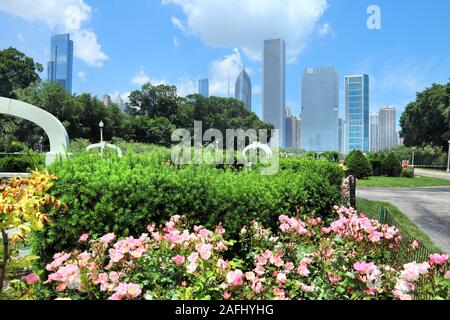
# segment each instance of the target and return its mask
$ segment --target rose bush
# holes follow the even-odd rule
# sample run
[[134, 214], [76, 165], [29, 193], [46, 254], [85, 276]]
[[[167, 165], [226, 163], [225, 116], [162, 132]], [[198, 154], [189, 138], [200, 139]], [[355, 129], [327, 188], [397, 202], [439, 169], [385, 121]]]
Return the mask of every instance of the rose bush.
[[[255, 221], [250, 226], [242, 228], [240, 235], [240, 255], [227, 261], [228, 248], [235, 242], [223, 240], [225, 231], [219, 224], [214, 231], [196, 225], [191, 232], [186, 217], [174, 216], [163, 226], [148, 225], [147, 231], [138, 238], [130, 237], [119, 239], [111, 232], [98, 239], [90, 240], [88, 234], [81, 235], [80, 240], [86, 249], [54, 254], [54, 260], [46, 266], [48, 273], [45, 281], [52, 289], [57, 297], [77, 299], [403, 299], [415, 299], [418, 292], [436, 299], [449, 299], [450, 276], [448, 256], [443, 254], [432, 254], [427, 262], [399, 265], [390, 253], [396, 250], [402, 241], [398, 229], [380, 223], [345, 207], [335, 208], [338, 219], [327, 221], [313, 214], [299, 214], [295, 217], [279, 216], [279, 230], [272, 231], [265, 228]], [[410, 247], [414, 251], [417, 244], [413, 243]]]

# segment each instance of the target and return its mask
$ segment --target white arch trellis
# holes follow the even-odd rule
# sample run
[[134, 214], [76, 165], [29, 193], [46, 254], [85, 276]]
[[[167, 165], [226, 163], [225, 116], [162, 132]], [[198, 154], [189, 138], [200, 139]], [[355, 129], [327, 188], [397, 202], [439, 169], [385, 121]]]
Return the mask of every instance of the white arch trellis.
[[25, 119], [34, 123], [43, 129], [49, 138], [50, 144], [50, 151], [46, 155], [46, 165], [50, 164], [57, 159], [58, 156], [65, 157], [71, 155], [68, 153], [69, 143], [69, 138], [66, 130], [60, 121], [51, 114], [44, 110], [30, 104], [16, 100], [0, 97], [0, 113], [3, 114], [19, 117]]

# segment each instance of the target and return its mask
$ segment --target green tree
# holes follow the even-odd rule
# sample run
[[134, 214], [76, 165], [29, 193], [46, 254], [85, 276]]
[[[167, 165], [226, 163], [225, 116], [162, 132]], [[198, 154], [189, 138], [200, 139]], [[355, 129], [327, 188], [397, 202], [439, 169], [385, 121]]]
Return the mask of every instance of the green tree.
[[384, 161], [383, 166], [383, 170], [385, 175], [392, 177], [399, 177], [402, 171], [402, 165], [400, 161], [394, 152], [390, 152], [389, 154]]
[[134, 117], [130, 117], [126, 120], [125, 127], [125, 140], [132, 141], [167, 146], [171, 146], [171, 134], [176, 128], [169, 120], [163, 117], [159, 117], [155, 119], [151, 119], [146, 116], [138, 116]]
[[345, 164], [348, 168], [347, 173], [353, 175], [359, 179], [363, 179], [368, 177], [372, 174], [372, 170], [371, 165], [369, 161], [362, 152], [358, 150], [354, 150], [348, 154], [345, 160]]
[[404, 137], [404, 144], [407, 146], [421, 146], [430, 145], [443, 147], [446, 150], [448, 150], [448, 141], [450, 138], [450, 82], [442, 85], [438, 84], [434, 84], [422, 92], [417, 93], [416, 101], [409, 103], [400, 119], [401, 131], [401, 136]]
[[23, 53], [14, 48], [11, 47], [0, 51], [0, 96], [11, 98], [16, 98], [14, 91], [18, 89], [22, 89], [27, 87], [31, 84], [34, 83], [40, 79], [38, 72], [42, 72], [43, 68], [41, 64], [35, 63], [33, 59], [27, 56]]

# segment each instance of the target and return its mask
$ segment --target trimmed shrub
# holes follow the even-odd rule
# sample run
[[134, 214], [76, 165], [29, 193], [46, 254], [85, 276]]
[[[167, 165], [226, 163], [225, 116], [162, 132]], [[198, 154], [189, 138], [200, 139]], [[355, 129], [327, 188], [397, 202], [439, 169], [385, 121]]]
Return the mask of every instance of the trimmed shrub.
[[10, 172], [14, 173], [23, 172], [28, 172], [44, 166], [45, 161], [44, 156], [37, 155], [19, 154], [21, 155], [8, 156], [0, 158], [0, 172]]
[[371, 165], [372, 169], [372, 175], [375, 176], [379, 176], [383, 175], [383, 168], [382, 161], [378, 159], [374, 158], [370, 158], [369, 161]]
[[401, 175], [399, 176], [406, 178], [414, 178], [415, 175], [414, 170], [412, 167], [404, 167], [403, 169], [402, 167]]
[[42, 263], [48, 262], [54, 253], [75, 248], [80, 234], [89, 233], [93, 238], [112, 231], [120, 236], [142, 233], [149, 222], [160, 223], [177, 214], [187, 215], [193, 224], [199, 224], [209, 227], [222, 223], [230, 238], [237, 238], [241, 228], [256, 219], [269, 226], [276, 227], [277, 217], [281, 214], [291, 215], [298, 209], [308, 212], [314, 211], [320, 214], [327, 214], [340, 200], [340, 188], [336, 186], [339, 166], [325, 161], [302, 160], [298, 170], [286, 169], [273, 176], [262, 176], [259, 172], [237, 173], [227, 169], [219, 170], [209, 166], [197, 166], [193, 165], [178, 167], [172, 165], [165, 161], [166, 157], [165, 152], [152, 154], [128, 155], [121, 159], [113, 158], [101, 160], [97, 155], [84, 154], [67, 161], [54, 163], [48, 170], [58, 177], [51, 190], [52, 194], [69, 207], [67, 212], [54, 212], [53, 221], [41, 232], [35, 234], [32, 242], [34, 253], [42, 258]]
[[394, 152], [391, 152], [386, 158], [383, 164], [383, 170], [385, 175], [392, 177], [399, 177], [402, 171], [402, 165], [400, 161]]
[[371, 165], [369, 161], [360, 150], [355, 150], [348, 154], [345, 160], [345, 164], [347, 167], [347, 175], [354, 175], [358, 179], [363, 179], [368, 177], [372, 174], [372, 170]]

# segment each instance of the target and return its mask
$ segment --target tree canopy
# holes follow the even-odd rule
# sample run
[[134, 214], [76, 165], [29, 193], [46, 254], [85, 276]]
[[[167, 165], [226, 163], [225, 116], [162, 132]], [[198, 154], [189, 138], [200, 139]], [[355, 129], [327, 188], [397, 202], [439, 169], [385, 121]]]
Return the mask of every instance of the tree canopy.
[[38, 72], [42, 72], [43, 68], [41, 64], [35, 63], [33, 59], [27, 56], [23, 53], [14, 48], [11, 47], [0, 51], [0, 96], [11, 98], [15, 98], [14, 91], [16, 90], [25, 88], [34, 83], [40, 79]]
[[401, 135], [404, 139], [404, 144], [409, 147], [414, 146], [418, 146], [422, 147], [427, 145], [438, 146], [448, 150], [448, 140], [450, 140], [450, 82], [446, 84], [434, 84], [429, 88], [425, 89], [423, 92], [417, 93], [416, 101], [409, 103], [406, 108], [400, 119]]

